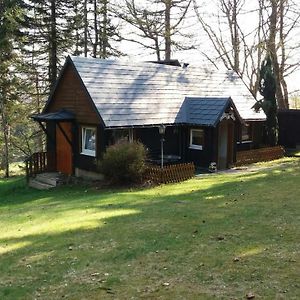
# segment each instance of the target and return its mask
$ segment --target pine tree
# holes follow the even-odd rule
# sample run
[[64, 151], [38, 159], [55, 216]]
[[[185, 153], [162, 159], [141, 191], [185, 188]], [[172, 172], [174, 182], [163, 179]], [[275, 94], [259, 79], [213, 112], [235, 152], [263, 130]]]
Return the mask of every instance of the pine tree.
[[276, 84], [273, 66], [271, 57], [272, 56], [268, 55], [263, 62], [260, 71], [260, 85], [259, 89], [260, 93], [263, 97], [263, 99], [260, 103], [260, 105], [267, 117], [266, 124], [267, 138], [270, 146], [275, 146], [278, 141], [278, 126], [277, 113], [276, 90]]
[[16, 50], [20, 45], [22, 37], [22, 33], [19, 28], [23, 18], [23, 2], [20, 0], [0, 0], [0, 81], [0, 116], [3, 142], [2, 159], [1, 165], [5, 170], [5, 176], [9, 177], [10, 144], [10, 110], [12, 105], [19, 100], [20, 79], [18, 75], [18, 69], [20, 62], [19, 58], [20, 54], [20, 50]]
[[69, 35], [72, 39], [73, 45], [71, 48], [74, 55], [79, 55], [84, 54], [85, 58], [89, 55], [96, 58], [105, 58], [123, 55], [117, 48], [117, 44], [120, 40], [120, 35], [117, 26], [113, 24], [110, 7], [110, 4], [108, 0], [95, 0], [85, 1], [71, 0], [72, 11], [69, 17], [70, 31]]
[[69, 11], [72, 7], [70, 1], [64, 0], [28, 0], [27, 21], [29, 41], [28, 48], [28, 53], [30, 57], [32, 57], [36, 70], [47, 83], [46, 85], [51, 91], [56, 81], [60, 65], [66, 54], [71, 47], [73, 43], [69, 33], [70, 32], [69, 15]]

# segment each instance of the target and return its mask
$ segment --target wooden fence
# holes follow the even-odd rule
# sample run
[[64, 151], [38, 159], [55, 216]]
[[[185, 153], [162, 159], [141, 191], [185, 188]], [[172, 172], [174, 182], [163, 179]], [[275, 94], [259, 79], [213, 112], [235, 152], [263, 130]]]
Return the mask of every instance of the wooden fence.
[[193, 163], [186, 163], [184, 164], [179, 164], [164, 166], [164, 168], [161, 168], [157, 166], [148, 166], [145, 173], [145, 179], [150, 180], [158, 184], [162, 183], [166, 184], [167, 183], [173, 183], [183, 181], [189, 179], [193, 177], [195, 173], [195, 167]]
[[236, 165], [236, 166], [240, 166], [246, 164], [254, 163], [257, 162], [268, 161], [281, 158], [284, 156], [285, 152], [284, 148], [281, 146], [277, 146], [273, 147], [270, 147], [252, 150], [246, 151], [241, 151], [237, 152]]

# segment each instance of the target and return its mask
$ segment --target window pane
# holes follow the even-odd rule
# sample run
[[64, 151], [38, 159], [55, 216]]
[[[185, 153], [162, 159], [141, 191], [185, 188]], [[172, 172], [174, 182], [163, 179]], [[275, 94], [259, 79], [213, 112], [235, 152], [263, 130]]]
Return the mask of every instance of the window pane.
[[251, 140], [252, 136], [252, 126], [249, 124], [245, 125], [243, 125], [242, 128], [242, 141], [244, 141]]
[[91, 151], [95, 151], [95, 141], [96, 139], [95, 134], [95, 130], [93, 129], [85, 129], [85, 134], [84, 149], [91, 150]]
[[193, 130], [192, 133], [192, 144], [195, 145], [203, 145], [204, 140], [203, 135], [203, 131], [195, 130]]

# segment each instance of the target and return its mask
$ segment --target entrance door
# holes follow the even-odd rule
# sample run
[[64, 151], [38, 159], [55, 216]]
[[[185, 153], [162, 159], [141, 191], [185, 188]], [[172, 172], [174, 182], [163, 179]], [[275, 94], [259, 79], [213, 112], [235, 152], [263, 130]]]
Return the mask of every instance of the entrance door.
[[224, 120], [219, 123], [218, 141], [218, 169], [225, 169], [229, 167], [233, 163], [234, 151], [234, 122], [231, 120]]
[[[72, 147], [61, 130], [57, 124], [56, 126], [56, 153], [57, 171], [66, 174], [71, 175], [73, 172]], [[63, 130], [67, 136], [70, 141], [72, 142], [72, 124], [69, 122], [62, 122], [61, 121], [60, 126]]]

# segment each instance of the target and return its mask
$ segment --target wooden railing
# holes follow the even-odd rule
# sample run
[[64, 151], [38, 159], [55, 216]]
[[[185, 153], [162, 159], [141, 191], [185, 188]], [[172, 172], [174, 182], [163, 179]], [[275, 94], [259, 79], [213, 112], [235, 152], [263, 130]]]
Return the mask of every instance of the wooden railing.
[[236, 166], [240, 166], [246, 164], [255, 163], [257, 162], [268, 161], [281, 158], [284, 156], [285, 152], [284, 148], [281, 146], [277, 146], [273, 147], [270, 147], [252, 150], [246, 151], [238, 151], [237, 154], [236, 162]]
[[165, 166], [164, 168], [161, 168], [157, 166], [148, 166], [145, 173], [145, 178], [146, 180], [150, 180], [158, 184], [162, 183], [166, 184], [167, 183], [173, 183], [183, 181], [189, 179], [193, 177], [195, 173], [195, 167], [193, 163], [188, 163], [184, 164], [178, 164]]
[[55, 171], [55, 157], [52, 153], [46, 152], [38, 152], [34, 153], [29, 157], [25, 160], [26, 168], [26, 177], [28, 181], [30, 179], [29, 178], [33, 177], [37, 174], [45, 172]]

